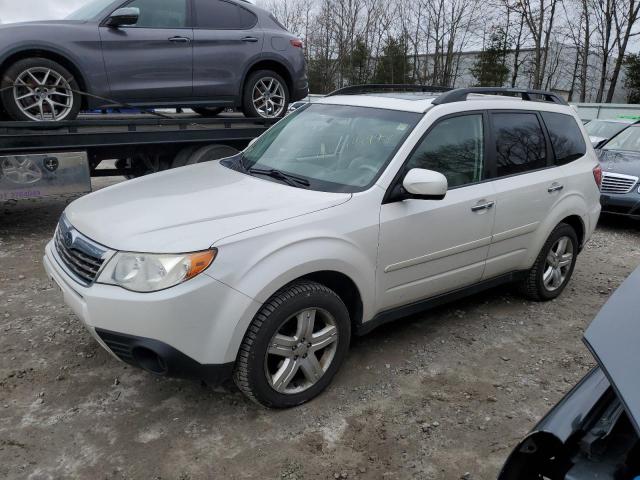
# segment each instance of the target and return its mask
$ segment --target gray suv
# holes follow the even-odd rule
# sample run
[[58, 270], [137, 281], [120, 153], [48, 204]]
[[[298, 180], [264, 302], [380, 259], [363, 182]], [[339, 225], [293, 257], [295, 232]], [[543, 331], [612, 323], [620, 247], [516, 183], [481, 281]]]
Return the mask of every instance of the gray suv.
[[16, 120], [55, 121], [74, 119], [81, 110], [101, 108], [120, 103], [141, 107], [188, 107], [205, 116], [218, 115], [225, 107], [239, 107], [249, 117], [277, 117], [285, 115], [289, 103], [305, 97], [309, 93], [302, 42], [287, 31], [270, 13], [243, 1], [218, 0], [92, 0], [64, 20], [8, 24], [0, 27], [0, 97], [4, 115]]

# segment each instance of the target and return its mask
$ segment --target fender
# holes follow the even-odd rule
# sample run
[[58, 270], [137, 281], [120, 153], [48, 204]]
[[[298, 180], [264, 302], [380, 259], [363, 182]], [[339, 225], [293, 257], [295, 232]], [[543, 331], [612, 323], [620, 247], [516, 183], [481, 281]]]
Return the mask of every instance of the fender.
[[[363, 320], [372, 318], [375, 301], [375, 278], [365, 273], [375, 271], [375, 250], [372, 258], [350, 241], [340, 238], [324, 236], [315, 236], [310, 239], [297, 238], [281, 242], [274, 248], [259, 248], [255, 253], [255, 260], [234, 261], [235, 251], [240, 255], [252, 250], [242, 241], [243, 246], [224, 245], [224, 253], [228, 266], [219, 265], [211, 269], [209, 275], [253, 299], [252, 311], [244, 313], [235, 328], [224, 358], [235, 358], [246, 331], [256, 313], [267, 300], [282, 287], [301, 277], [322, 271], [332, 271], [343, 274], [352, 280], [359, 292], [363, 307]], [[332, 253], [324, 258], [308, 253], [320, 250]], [[229, 270], [240, 265], [247, 265], [242, 270], [233, 272]], [[266, 245], [270, 244], [262, 235], [257, 241]], [[276, 233], [273, 241], [283, 237]]]
[[[45, 41], [40, 40], [38, 41], [23, 41], [13, 45], [8, 49], [3, 51], [0, 55], [0, 65], [7, 66], [9, 65], [4, 65], [7, 60], [17, 54], [30, 51], [38, 51], [47, 52], [63, 58], [74, 67], [81, 88], [88, 93], [99, 95], [108, 95], [109, 91], [106, 81], [106, 75], [101, 51], [99, 52], [99, 57], [96, 61], [94, 66], [85, 65], [77, 55], [60, 45]], [[96, 72], [92, 76], [90, 81], [85, 72], [92, 71]], [[96, 44], [99, 45], [99, 37], [96, 37]], [[92, 101], [89, 97], [84, 99], [88, 102]]]
[[289, 61], [284, 57], [272, 52], [262, 52], [258, 54], [248, 62], [241, 76], [241, 81], [238, 86], [238, 94], [241, 101], [242, 98], [243, 90], [249, 71], [259, 63], [263, 61], [273, 61], [283, 66], [287, 71], [290, 77], [293, 78], [293, 68]]
[[550, 211], [549, 215], [547, 215], [537, 229], [536, 233], [530, 245], [526, 259], [526, 264], [521, 266], [523, 270], [527, 270], [532, 266], [549, 236], [555, 227], [564, 219], [571, 216], [576, 216], [580, 217], [582, 223], [586, 238], [591, 227], [588, 223], [588, 205], [584, 196], [577, 192], [572, 192], [560, 199]]

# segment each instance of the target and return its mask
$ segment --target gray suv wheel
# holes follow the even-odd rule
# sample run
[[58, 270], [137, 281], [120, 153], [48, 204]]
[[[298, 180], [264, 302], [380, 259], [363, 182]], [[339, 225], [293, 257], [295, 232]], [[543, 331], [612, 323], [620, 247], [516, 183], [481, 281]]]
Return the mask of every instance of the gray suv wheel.
[[73, 75], [65, 68], [56, 62], [43, 58], [28, 58], [15, 63], [7, 69], [2, 78], [2, 103], [9, 116], [15, 120], [22, 121], [53, 121], [72, 120], [76, 118], [81, 108], [81, 98], [78, 84]]
[[282, 117], [286, 114], [290, 100], [290, 94], [286, 83], [282, 77], [273, 71], [265, 70], [259, 70], [251, 74], [246, 81], [243, 96], [243, 109], [245, 116], [249, 117], [268, 118], [277, 118]]

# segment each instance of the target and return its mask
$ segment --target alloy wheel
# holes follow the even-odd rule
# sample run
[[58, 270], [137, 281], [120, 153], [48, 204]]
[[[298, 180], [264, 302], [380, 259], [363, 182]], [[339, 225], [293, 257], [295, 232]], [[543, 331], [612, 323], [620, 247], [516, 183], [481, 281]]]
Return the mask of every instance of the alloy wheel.
[[60, 121], [67, 117], [72, 110], [74, 101], [72, 89], [68, 80], [55, 70], [45, 67], [33, 67], [24, 71], [16, 78], [13, 89], [14, 99], [17, 106], [23, 114], [32, 120], [39, 121]]
[[270, 386], [279, 393], [288, 394], [300, 393], [315, 385], [323, 376], [332, 364], [338, 345], [338, 330], [335, 318], [328, 311], [321, 309], [309, 308], [299, 312], [285, 320], [270, 340], [265, 360], [265, 374]]
[[566, 236], [562, 236], [554, 243], [547, 256], [543, 273], [543, 283], [545, 288], [549, 291], [554, 291], [562, 287], [566, 280], [572, 265], [574, 253], [573, 243], [570, 238]]
[[257, 81], [253, 89], [252, 98], [253, 105], [255, 109], [261, 117], [268, 118], [278, 117], [284, 112], [285, 104], [285, 93], [283, 85], [276, 78], [270, 77], [264, 77]]

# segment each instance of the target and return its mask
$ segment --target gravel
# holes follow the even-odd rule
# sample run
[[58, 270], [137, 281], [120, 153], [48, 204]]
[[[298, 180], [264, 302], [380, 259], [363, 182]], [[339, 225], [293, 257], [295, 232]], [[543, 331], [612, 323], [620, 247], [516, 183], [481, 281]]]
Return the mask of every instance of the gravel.
[[[315, 401], [288, 411], [265, 410], [248, 401], [231, 385], [213, 388], [195, 382], [155, 377], [118, 362], [96, 344], [67, 307], [42, 270], [41, 255], [62, 210], [73, 197], [0, 203], [0, 446], [0, 478], [197, 479], [201, 478], [330, 479], [493, 479], [514, 445], [593, 365], [593, 360], [581, 342], [581, 334], [610, 294], [640, 262], [640, 232], [636, 223], [605, 220], [579, 258], [573, 280], [560, 298], [550, 303], [530, 303], [503, 287], [385, 326], [354, 342], [349, 357], [330, 388]], [[101, 179], [93, 187], [100, 188], [115, 179]]]

